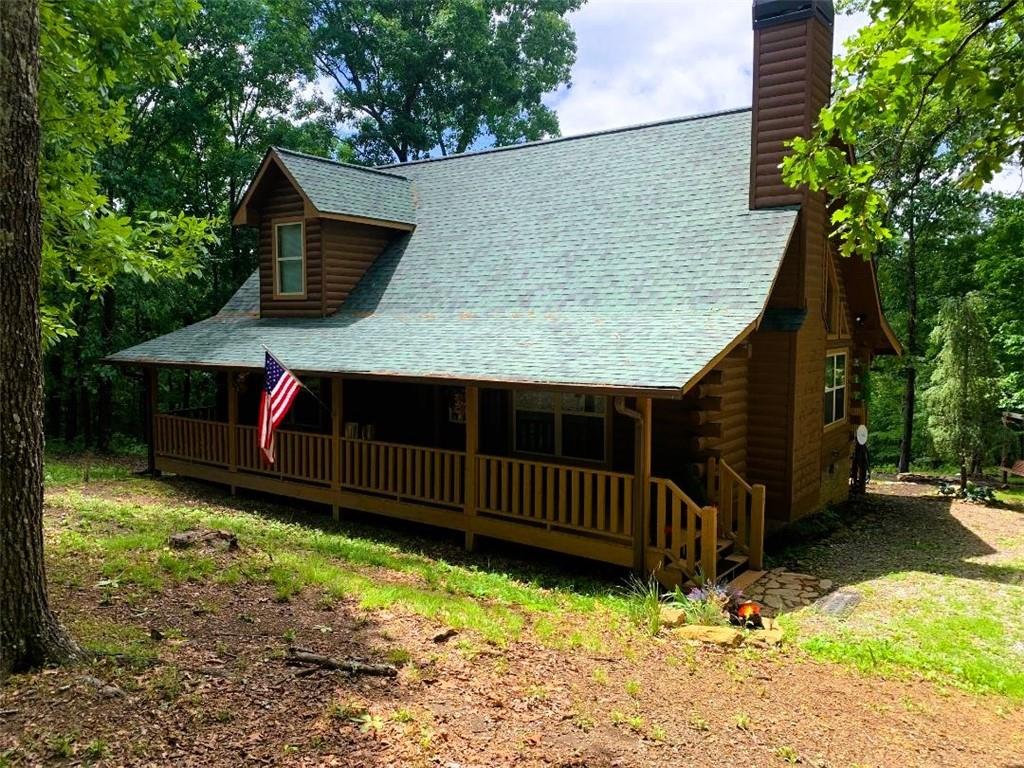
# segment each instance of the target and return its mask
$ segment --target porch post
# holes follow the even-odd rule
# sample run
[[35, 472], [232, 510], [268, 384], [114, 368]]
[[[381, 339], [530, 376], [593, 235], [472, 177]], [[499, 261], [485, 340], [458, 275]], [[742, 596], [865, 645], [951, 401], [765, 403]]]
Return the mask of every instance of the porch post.
[[332, 451], [331, 486], [336, 501], [332, 504], [332, 516], [335, 521], [340, 520], [340, 505], [336, 502], [340, 496], [342, 469], [342, 446], [341, 442], [343, 422], [343, 379], [339, 376], [331, 378]]
[[465, 512], [465, 550], [472, 552], [475, 548], [474, 518], [477, 511], [477, 492], [478, 470], [476, 457], [478, 449], [479, 431], [478, 407], [479, 403], [479, 391], [477, 386], [467, 385], [465, 389], [465, 398], [466, 412], [465, 457], [466, 465], [464, 474], [465, 482], [464, 508]]
[[144, 372], [145, 395], [147, 407], [147, 421], [146, 428], [148, 440], [147, 455], [147, 472], [152, 476], [159, 476], [160, 472], [156, 467], [156, 422], [158, 411], [158, 369], [151, 367], [145, 367]]
[[[227, 386], [226, 390], [227, 400], [228, 444], [229, 461], [228, 470], [232, 473], [237, 472], [238, 458], [238, 437], [237, 433], [238, 409], [238, 373], [230, 370], [227, 373]], [[233, 483], [230, 487], [232, 495], [236, 494], [237, 488]]]
[[646, 552], [650, 519], [650, 505], [651, 495], [650, 488], [651, 466], [652, 424], [652, 402], [650, 397], [637, 397], [637, 410], [640, 415], [637, 434], [637, 443], [636, 482], [639, 488], [639, 504], [635, 505], [636, 513], [633, 520], [633, 558], [634, 570], [642, 574], [646, 567]]

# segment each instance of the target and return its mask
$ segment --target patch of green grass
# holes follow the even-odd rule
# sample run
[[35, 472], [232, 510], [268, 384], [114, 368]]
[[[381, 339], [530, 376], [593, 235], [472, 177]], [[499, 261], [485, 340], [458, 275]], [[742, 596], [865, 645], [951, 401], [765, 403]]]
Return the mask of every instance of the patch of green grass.
[[410, 664], [412, 659], [411, 653], [407, 649], [395, 647], [388, 650], [385, 654], [385, 660], [392, 665], [400, 667]]
[[[48, 493], [48, 503], [70, 510], [57, 530], [49, 532], [60, 573], [69, 570], [69, 561], [85, 560], [101, 570], [112, 592], [128, 584], [156, 593], [168, 582], [213, 580], [223, 583], [255, 582], [271, 585], [278, 600], [286, 601], [313, 587], [321, 594], [358, 599], [361, 608], [371, 610], [401, 604], [404, 608], [457, 629], [472, 629], [499, 646], [519, 637], [526, 626], [534, 626], [537, 634], [561, 645], [603, 652], [601, 628], [616, 628], [625, 618], [644, 616], [649, 630], [657, 617], [650, 612], [651, 595], [626, 595], [609, 584], [604, 593], [582, 595], [571, 585], [544, 587], [504, 573], [427, 557], [381, 541], [350, 535], [325, 521], [321, 527], [300, 524], [254, 510], [219, 506], [216, 502], [181, 505], [172, 492], [149, 499], [156, 482], [111, 472], [111, 476], [125, 478], [112, 495], [83, 494], [73, 483]], [[227, 564], [205, 551], [171, 552], [165, 544], [170, 534], [191, 528], [227, 530], [237, 535], [243, 546]], [[562, 631], [561, 614], [591, 613], [595, 625]], [[49, 461], [54, 479], [75, 480], [75, 468], [59, 461]], [[376, 569], [398, 572], [408, 578], [380, 579]], [[539, 614], [536, 620], [528, 620], [528, 614]], [[140, 504], [137, 493], [146, 497]]]
[[625, 591], [626, 611], [629, 618], [635, 626], [653, 636], [660, 630], [661, 624], [660, 612], [662, 601], [661, 588], [656, 578], [652, 575], [646, 579], [631, 575], [627, 580]]
[[75, 736], [68, 734], [57, 734], [48, 738], [46, 744], [47, 750], [52, 757], [58, 759], [67, 759], [73, 757], [75, 753]]
[[150, 665], [156, 658], [156, 649], [148, 633], [138, 627], [112, 622], [92, 616], [80, 616], [70, 619], [70, 630], [82, 648], [88, 652], [104, 657], [116, 657], [121, 664], [140, 667]]
[[799, 755], [795, 749], [787, 745], [782, 745], [775, 749], [775, 755], [780, 758], [784, 762], [790, 764], [797, 764], [800, 760]]
[[1024, 613], [1024, 588], [928, 574], [893, 574], [864, 588], [865, 599], [858, 611], [862, 616], [858, 621], [845, 623], [807, 616], [786, 620], [805, 635], [799, 644], [816, 658], [850, 664], [873, 674], [902, 676], [911, 671], [931, 680], [975, 692], [999, 694], [1024, 701], [1024, 664], [1012, 661], [1021, 659], [1020, 647], [1024, 647], [1024, 631], [1013, 618]]
[[99, 760], [107, 754], [108, 748], [107, 742], [102, 739], [93, 739], [83, 748], [83, 756], [86, 760], [91, 761]]

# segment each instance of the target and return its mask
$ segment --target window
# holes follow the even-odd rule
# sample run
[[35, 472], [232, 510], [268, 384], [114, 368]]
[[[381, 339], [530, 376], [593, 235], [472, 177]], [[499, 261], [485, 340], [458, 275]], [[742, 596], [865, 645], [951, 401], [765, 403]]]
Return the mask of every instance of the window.
[[534, 391], [517, 391], [514, 395], [515, 449], [520, 452], [540, 454], [593, 461], [605, 461], [606, 398], [602, 396]]
[[303, 222], [275, 224], [275, 240], [274, 244], [276, 292], [277, 296], [303, 296], [305, 291], [304, 249], [303, 244]]
[[824, 424], [827, 426], [844, 420], [846, 415], [846, 394], [847, 356], [845, 352], [828, 354], [826, 358], [825, 375], [824, 408]]

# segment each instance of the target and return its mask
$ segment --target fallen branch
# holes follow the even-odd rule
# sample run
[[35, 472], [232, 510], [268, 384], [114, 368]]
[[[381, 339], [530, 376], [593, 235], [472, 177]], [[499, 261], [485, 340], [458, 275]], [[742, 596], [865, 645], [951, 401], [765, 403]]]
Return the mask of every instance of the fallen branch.
[[379, 676], [394, 677], [399, 672], [395, 666], [388, 664], [378, 664], [366, 663], [351, 659], [340, 660], [318, 654], [305, 649], [289, 647], [287, 651], [287, 661], [291, 664], [307, 664], [326, 669], [343, 671], [350, 674], [361, 674]]

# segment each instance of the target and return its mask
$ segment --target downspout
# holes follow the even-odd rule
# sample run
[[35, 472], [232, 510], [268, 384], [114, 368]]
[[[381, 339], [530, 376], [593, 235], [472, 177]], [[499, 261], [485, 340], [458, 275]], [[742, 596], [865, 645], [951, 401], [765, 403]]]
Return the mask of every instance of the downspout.
[[632, 524], [633, 558], [633, 571], [643, 576], [645, 545], [643, 538], [645, 527], [643, 517], [644, 510], [643, 499], [644, 490], [642, 480], [643, 470], [642, 441], [643, 417], [640, 411], [629, 408], [625, 405], [625, 397], [618, 396], [613, 399], [616, 412], [632, 420], [634, 424], [634, 473], [633, 506], [634, 512]]

